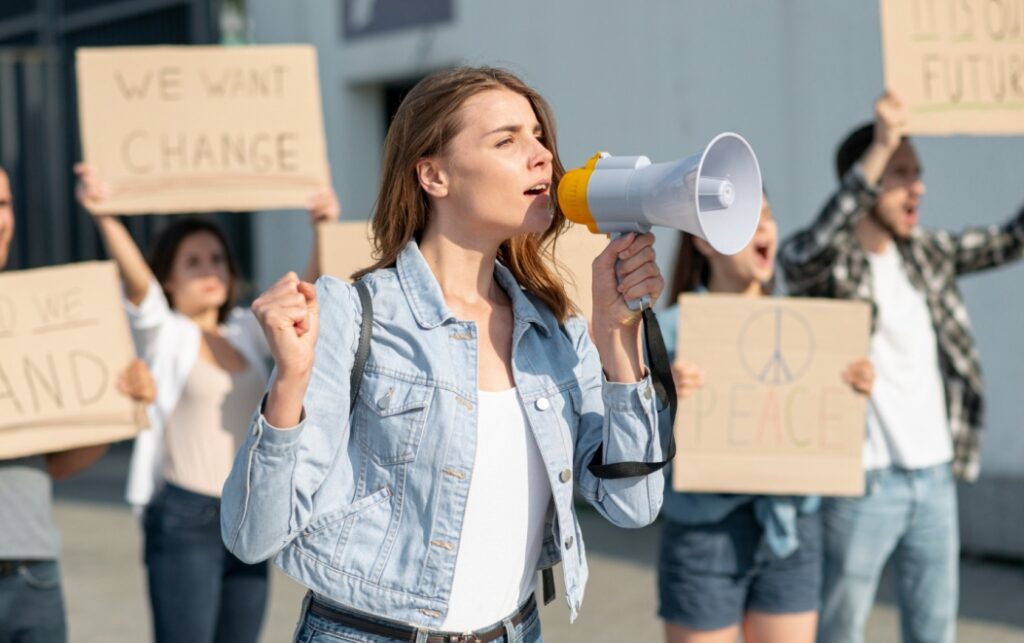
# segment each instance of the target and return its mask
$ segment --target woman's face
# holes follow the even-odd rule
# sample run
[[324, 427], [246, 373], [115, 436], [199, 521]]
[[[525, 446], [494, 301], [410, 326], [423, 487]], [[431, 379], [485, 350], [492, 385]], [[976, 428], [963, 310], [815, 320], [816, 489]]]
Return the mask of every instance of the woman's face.
[[197, 232], [184, 238], [179, 245], [173, 262], [169, 279], [165, 282], [164, 287], [172, 295], [175, 309], [188, 317], [219, 309], [227, 300], [231, 276], [225, 249], [218, 238], [214, 234], [207, 232]]
[[437, 214], [447, 214], [468, 233], [488, 238], [496, 236], [503, 240], [522, 233], [541, 232], [549, 228], [553, 213], [550, 195], [553, 154], [543, 145], [544, 133], [531, 105], [524, 96], [505, 89], [492, 89], [476, 94], [465, 101], [460, 108], [461, 129], [449, 143], [445, 152], [436, 159], [438, 184], [429, 189]]
[[714, 251], [705, 243], [700, 241], [701, 251], [709, 257], [713, 273], [717, 274], [721, 271], [727, 274], [733, 283], [746, 284], [756, 283], [763, 284], [769, 281], [774, 275], [774, 264], [778, 240], [778, 234], [772, 211], [766, 199], [763, 197], [759, 222], [752, 241], [737, 254], [729, 256], [720, 254]]

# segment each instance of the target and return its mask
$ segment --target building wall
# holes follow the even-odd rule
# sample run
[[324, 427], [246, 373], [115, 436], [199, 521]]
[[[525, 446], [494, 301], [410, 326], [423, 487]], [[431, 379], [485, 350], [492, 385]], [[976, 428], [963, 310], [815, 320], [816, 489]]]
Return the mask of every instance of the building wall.
[[[346, 41], [342, 36], [341, 0], [248, 0], [254, 42], [308, 42], [317, 45], [333, 177], [347, 218], [366, 218], [375, 198], [384, 128], [384, 86], [455, 64], [495, 64], [515, 70], [550, 100], [558, 118], [561, 156], [568, 167], [578, 165], [600, 148], [620, 154], [645, 154], [660, 162], [697, 152], [717, 131], [732, 130], [745, 135], [756, 150], [783, 237], [810, 220], [835, 186], [831, 159], [837, 141], [854, 125], [871, 118], [873, 101], [882, 90], [882, 66], [877, 3], [836, 0], [733, 0], [718, 2], [655, 0], [628, 3], [611, 0], [523, 0], [513, 3], [457, 1], [452, 22]], [[1015, 404], [1024, 376], [1024, 343], [1018, 331], [1024, 308], [1020, 295], [1024, 267], [1018, 266], [963, 280], [962, 287], [972, 314], [991, 398], [982, 483], [961, 493], [965, 548], [1024, 557], [1024, 506], [1016, 499], [1024, 489], [1024, 422]], [[1020, 171], [1024, 156], [1023, 138], [921, 138], [916, 144], [925, 167], [928, 192], [923, 210], [924, 224], [953, 229], [1001, 221], [1017, 211], [1024, 200]], [[264, 286], [285, 270], [297, 267], [309, 244], [308, 230], [282, 214], [263, 214], [257, 227], [258, 279]], [[670, 268], [674, 236], [662, 231], [658, 246], [664, 271]]]
[[[220, 4], [215, 0], [5, 0], [0, 3], [0, 161], [10, 176], [18, 221], [8, 269], [22, 269], [95, 259], [104, 255], [93, 221], [75, 202], [72, 164], [81, 159], [75, 72], [75, 51], [81, 47], [169, 44], [208, 44], [218, 41], [215, 13]], [[246, 275], [250, 272], [250, 225], [245, 217], [223, 216], [219, 218]], [[173, 220], [169, 217], [131, 217], [125, 224], [143, 248]]]

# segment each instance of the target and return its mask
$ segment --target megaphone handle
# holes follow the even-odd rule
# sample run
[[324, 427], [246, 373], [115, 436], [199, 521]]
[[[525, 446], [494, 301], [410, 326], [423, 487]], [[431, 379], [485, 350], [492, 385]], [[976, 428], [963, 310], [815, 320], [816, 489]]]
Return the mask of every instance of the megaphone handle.
[[[639, 311], [653, 307], [652, 306], [651, 298], [647, 295], [636, 299], [626, 300], [627, 307], [631, 310]], [[613, 240], [617, 239], [627, 233], [621, 232], [617, 232], [610, 235]], [[620, 260], [616, 260], [616, 268], [620, 261]]]

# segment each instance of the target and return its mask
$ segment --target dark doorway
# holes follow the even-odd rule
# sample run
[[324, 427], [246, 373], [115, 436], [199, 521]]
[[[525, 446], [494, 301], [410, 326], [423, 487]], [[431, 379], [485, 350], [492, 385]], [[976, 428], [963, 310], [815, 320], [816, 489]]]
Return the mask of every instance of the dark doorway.
[[[17, 223], [9, 269], [27, 268], [104, 258], [94, 225], [74, 201], [73, 163], [80, 158], [74, 54], [77, 47], [164, 44], [209, 44], [218, 42], [216, 23], [221, 0], [2, 0], [0, 7], [0, 163], [10, 172]], [[252, 249], [249, 217], [235, 214], [214, 216], [226, 231], [246, 277], [252, 274]], [[126, 217], [126, 224], [144, 251], [154, 236], [174, 219], [163, 217]]]

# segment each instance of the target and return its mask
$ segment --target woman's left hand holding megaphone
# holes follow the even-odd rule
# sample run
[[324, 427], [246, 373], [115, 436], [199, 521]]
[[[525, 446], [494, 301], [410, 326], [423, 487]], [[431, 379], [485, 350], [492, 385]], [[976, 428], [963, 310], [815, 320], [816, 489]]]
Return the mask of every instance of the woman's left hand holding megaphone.
[[593, 337], [609, 380], [620, 382], [638, 381], [643, 375], [639, 332], [642, 311], [629, 309], [627, 301], [647, 297], [656, 302], [664, 287], [664, 281], [655, 260], [654, 235], [630, 233], [613, 239], [592, 264], [593, 284], [593, 312], [592, 325]]

